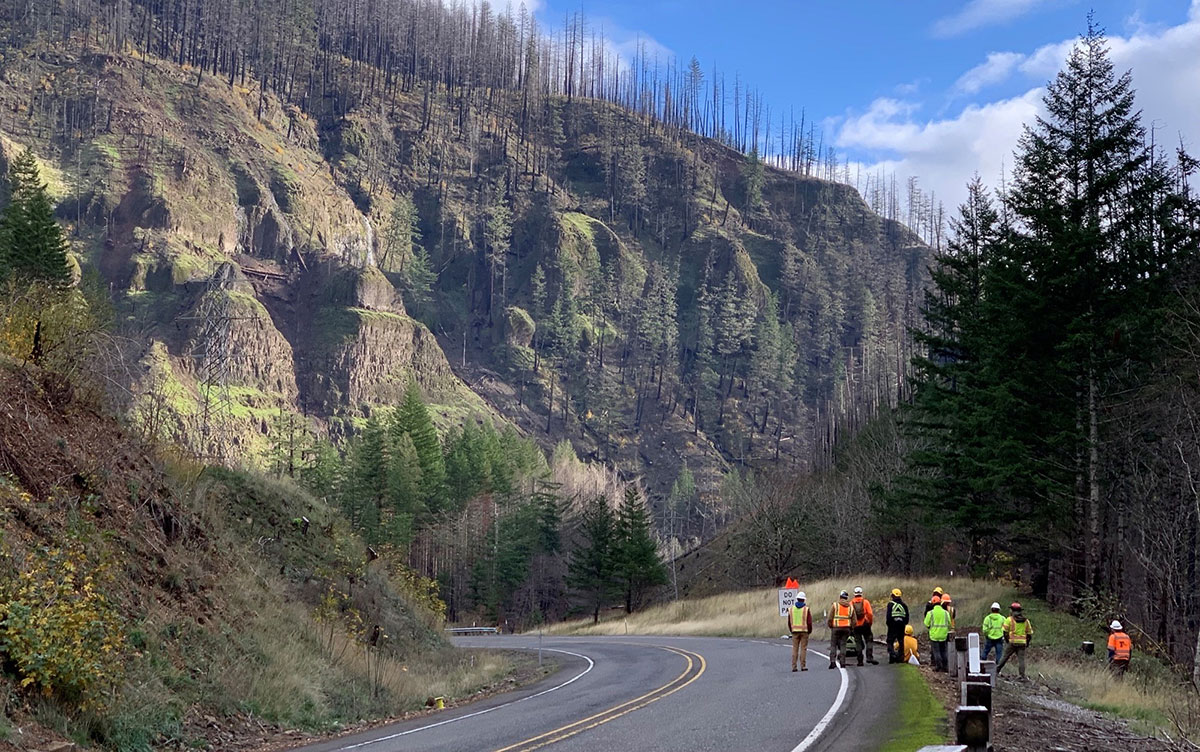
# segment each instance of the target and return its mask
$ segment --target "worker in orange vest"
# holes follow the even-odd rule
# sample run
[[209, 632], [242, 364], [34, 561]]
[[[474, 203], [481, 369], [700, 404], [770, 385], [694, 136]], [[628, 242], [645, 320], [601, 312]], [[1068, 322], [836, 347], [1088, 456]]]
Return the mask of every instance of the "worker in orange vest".
[[807, 671], [806, 658], [808, 641], [812, 631], [812, 621], [811, 610], [807, 605], [805, 592], [800, 591], [797, 595], [793, 606], [788, 615], [788, 625], [792, 641], [791, 672], [797, 672], [797, 660], [799, 657], [800, 671]]
[[1124, 630], [1120, 621], [1114, 620], [1110, 625], [1110, 635], [1108, 641], [1108, 653], [1110, 669], [1118, 680], [1122, 678], [1129, 667], [1132, 651], [1132, 641], [1130, 637]]
[[853, 626], [854, 612], [849, 601], [849, 592], [842, 590], [838, 600], [832, 606], [828, 615], [827, 624], [831, 631], [830, 663], [828, 669], [833, 669], [839, 665], [843, 668], [845, 667], [845, 647]]
[[873, 658], [873, 635], [872, 631], [873, 619], [873, 612], [871, 604], [864, 596], [862, 587], [855, 587], [854, 596], [850, 601], [854, 614], [854, 626], [852, 632], [855, 642], [858, 664], [861, 668], [864, 664], [864, 650], [866, 656], [866, 660], [873, 665], [878, 665], [878, 661]]

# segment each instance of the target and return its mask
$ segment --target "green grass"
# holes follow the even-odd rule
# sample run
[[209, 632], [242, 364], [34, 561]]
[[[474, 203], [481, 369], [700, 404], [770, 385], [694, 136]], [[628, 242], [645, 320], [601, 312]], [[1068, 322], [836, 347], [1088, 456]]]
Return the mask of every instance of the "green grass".
[[897, 674], [895, 693], [897, 704], [893, 717], [897, 722], [889, 727], [889, 736], [885, 744], [880, 748], [880, 752], [913, 752], [924, 746], [943, 744], [947, 738], [947, 716], [942, 704], [932, 692], [915, 666], [902, 665], [894, 668]]

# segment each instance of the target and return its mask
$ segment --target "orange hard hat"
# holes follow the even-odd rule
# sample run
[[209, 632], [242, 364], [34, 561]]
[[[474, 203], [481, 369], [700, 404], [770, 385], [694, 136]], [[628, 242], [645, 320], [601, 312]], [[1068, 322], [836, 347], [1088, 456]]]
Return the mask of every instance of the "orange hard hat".
[[1015, 610], [1022, 610], [1022, 607], [1020, 603], [1015, 601], [1011, 604], [1010, 609]]
[[931, 604], [937, 605], [941, 603], [941, 597], [937, 595], [934, 595], [931, 600]]

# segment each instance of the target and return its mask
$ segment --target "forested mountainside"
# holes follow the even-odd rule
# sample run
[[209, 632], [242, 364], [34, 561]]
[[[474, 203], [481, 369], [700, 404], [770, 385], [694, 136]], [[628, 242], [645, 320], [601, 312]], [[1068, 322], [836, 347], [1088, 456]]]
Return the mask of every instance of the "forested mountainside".
[[976, 177], [952, 222], [950, 241], [934, 258], [930, 290], [922, 303], [910, 397], [838, 445], [830, 468], [803, 478], [750, 478], [727, 484], [727, 495], [748, 512], [711, 544], [677, 560], [681, 590], [694, 592], [770, 582], [786, 573], [889, 569], [1002, 575], [1099, 625], [1115, 619], [1135, 627], [1139, 648], [1187, 666], [1193, 682], [1200, 680], [1200, 601], [1193, 588], [1200, 551], [1200, 508], [1197, 503], [1197, 375], [1200, 371], [1200, 206], [1195, 189], [1198, 161], [1182, 146], [1168, 152], [1156, 143], [1154, 128], [1136, 107], [1136, 74], [1115, 69], [1103, 32], [1092, 22], [1043, 96], [1044, 116], [1026, 125], [1006, 187], [994, 191]]
[[8, 160], [25, 147], [38, 155], [84, 268], [97, 269], [119, 305], [123, 336], [120, 378], [132, 385], [129, 409], [158, 433], [213, 459], [264, 462], [308, 432], [341, 441], [398, 400], [414, 379], [444, 434], [471, 416], [515, 423], [548, 448], [566, 437], [584, 458], [613, 463], [629, 478], [641, 475], [656, 500], [665, 499], [685, 461], [701, 492], [679, 527], [689, 536], [711, 535], [727, 514], [715, 491], [729, 464], [807, 463], [826, 449], [840, 424], [859, 420], [898, 394], [927, 257], [919, 239], [896, 222], [876, 216], [853, 188], [814, 176], [834, 173], [836, 161], [793, 125], [785, 172], [758, 161], [757, 145], [771, 120], [759, 101], [739, 90], [732, 117], [709, 105], [699, 68], [650, 73], [647, 61], [606, 62], [576, 28], [567, 44], [542, 36], [530, 19], [478, 8], [399, 0], [379, 5], [289, 2], [268, 8], [227, 3], [6, 3], [0, 151]]

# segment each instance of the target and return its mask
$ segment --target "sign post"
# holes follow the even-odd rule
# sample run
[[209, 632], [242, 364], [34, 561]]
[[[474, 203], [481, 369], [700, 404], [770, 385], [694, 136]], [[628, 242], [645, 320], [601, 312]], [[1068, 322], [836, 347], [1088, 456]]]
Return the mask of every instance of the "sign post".
[[781, 617], [787, 617], [794, 604], [798, 592], [798, 588], [782, 588], [778, 590], [778, 597], [779, 613]]

